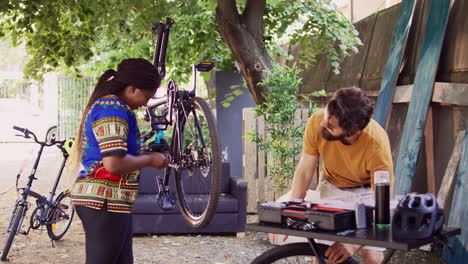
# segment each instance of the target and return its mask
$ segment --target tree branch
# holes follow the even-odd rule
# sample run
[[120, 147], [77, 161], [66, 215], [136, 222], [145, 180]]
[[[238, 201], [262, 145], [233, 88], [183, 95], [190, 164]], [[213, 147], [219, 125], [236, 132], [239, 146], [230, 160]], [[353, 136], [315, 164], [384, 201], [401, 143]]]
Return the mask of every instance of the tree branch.
[[261, 41], [263, 41], [263, 17], [265, 9], [266, 0], [247, 0], [245, 9], [243, 15], [242, 14], [243, 21], [246, 25], [248, 29], [255, 37]]
[[236, 0], [218, 0], [217, 3], [217, 13], [219, 12], [223, 14], [223, 20], [230, 21], [232, 21], [237, 24], [240, 24], [240, 19], [239, 14], [237, 10], [236, 4]]
[[[235, 5], [235, 1], [229, 0], [218, 0], [218, 5], [216, 9], [216, 22], [218, 25], [220, 34], [229, 47], [233, 54], [250, 92], [253, 98], [258, 105], [264, 102], [263, 94], [267, 90], [263, 87], [257, 84], [262, 82], [265, 74], [265, 70], [271, 69], [271, 62], [264, 43], [261, 39], [262, 35], [255, 31], [258, 27], [252, 32], [250, 28], [243, 24]], [[252, 18], [252, 23], [257, 19], [263, 19], [263, 16]], [[253, 17], [260, 12], [253, 12], [248, 15]], [[249, 9], [255, 7], [260, 8], [254, 4], [249, 4]], [[257, 25], [262, 23], [257, 22]]]

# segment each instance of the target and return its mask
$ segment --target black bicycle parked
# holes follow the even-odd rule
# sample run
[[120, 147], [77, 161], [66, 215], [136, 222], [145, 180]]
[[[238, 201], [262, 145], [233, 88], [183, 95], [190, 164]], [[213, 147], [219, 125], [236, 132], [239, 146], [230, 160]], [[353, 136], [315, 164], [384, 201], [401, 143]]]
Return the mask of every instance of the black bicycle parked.
[[[178, 204], [183, 216], [192, 227], [200, 228], [206, 226], [210, 221], [214, 217], [220, 192], [221, 176], [221, 151], [215, 118], [207, 102], [196, 95], [196, 78], [197, 72], [207, 72], [214, 68], [214, 62], [203, 62], [192, 65], [193, 89], [189, 91], [179, 89], [174, 80], [169, 80], [167, 87], [167, 94], [159, 98], [154, 98], [148, 103], [147, 112], [147, 121], [151, 122], [152, 131], [145, 136], [145, 141], [172, 126], [172, 134], [170, 146], [173, 159], [166, 170], [164, 178], [158, 180], [160, 190], [158, 200], [161, 207], [166, 209], [175, 207], [175, 199], [169, 188], [169, 178], [172, 172], [175, 176], [176, 191]], [[175, 21], [169, 18], [163, 23], [153, 22], [153, 33], [157, 35], [153, 63], [163, 79], [165, 75], [165, 58], [170, 28]]]
[[[56, 141], [52, 138], [49, 143], [47, 140], [43, 142], [39, 141], [34, 133], [25, 128], [15, 127], [14, 129], [20, 131], [23, 135], [17, 135], [26, 138], [33, 138], [36, 143], [40, 145], [38, 153], [30, 175], [28, 177], [28, 182], [24, 188], [18, 188], [18, 182], [21, 174], [17, 174], [16, 186], [17, 192], [22, 196], [16, 201], [7, 229], [8, 233], [1, 257], [2, 261], [6, 260], [9, 251], [16, 234], [20, 234], [27, 235], [31, 229], [37, 229], [42, 226], [46, 226], [47, 232], [49, 236], [52, 240], [58, 240], [62, 238], [70, 227], [74, 214], [74, 208], [71, 201], [70, 192], [67, 190], [56, 196], [56, 190], [62, 174], [73, 140]], [[44, 147], [54, 146], [55, 144], [62, 152], [63, 156], [63, 160], [51, 191], [48, 197], [43, 196], [31, 190], [33, 181], [37, 179], [35, 176]], [[25, 232], [22, 227], [27, 212], [31, 205], [28, 201], [28, 197], [32, 197], [36, 199], [36, 206], [31, 215], [29, 226]]]

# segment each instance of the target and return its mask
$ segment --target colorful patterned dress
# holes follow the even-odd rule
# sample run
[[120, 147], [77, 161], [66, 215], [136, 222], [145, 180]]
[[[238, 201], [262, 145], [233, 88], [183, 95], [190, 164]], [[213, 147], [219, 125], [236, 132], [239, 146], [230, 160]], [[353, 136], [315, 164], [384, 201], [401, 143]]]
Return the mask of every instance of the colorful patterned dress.
[[114, 95], [107, 95], [97, 100], [92, 106], [85, 120], [82, 141], [82, 163], [85, 169], [80, 171], [72, 191], [72, 199], [74, 204], [100, 210], [107, 200], [107, 209], [109, 212], [126, 213], [130, 213], [132, 208], [133, 201], [137, 198], [139, 170], [125, 175], [119, 175], [111, 174], [104, 168], [102, 158], [107, 156], [128, 154], [137, 155], [141, 152], [143, 146], [136, 120], [135, 114], [126, 103]]

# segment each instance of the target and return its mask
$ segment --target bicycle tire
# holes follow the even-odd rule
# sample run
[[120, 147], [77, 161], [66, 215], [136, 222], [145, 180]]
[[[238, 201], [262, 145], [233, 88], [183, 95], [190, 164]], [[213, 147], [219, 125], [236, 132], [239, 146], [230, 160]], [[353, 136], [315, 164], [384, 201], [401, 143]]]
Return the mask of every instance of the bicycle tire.
[[[181, 153], [186, 159], [197, 160], [201, 154], [204, 165], [199, 166], [194, 169], [175, 169], [175, 180], [177, 199], [179, 207], [184, 218], [193, 228], [200, 228], [204, 227], [211, 221], [215, 214], [218, 200], [220, 193], [220, 187], [222, 174], [220, 145], [214, 116], [208, 104], [201, 98], [195, 97], [190, 100], [193, 111], [183, 114], [180, 128], [175, 130], [181, 132], [180, 136], [175, 133], [176, 142], [171, 142], [175, 161], [180, 163], [182, 159]], [[198, 148], [198, 146], [202, 146], [201, 137], [204, 140], [206, 148]]]
[[[282, 263], [311, 263], [310, 260], [304, 260], [304, 262], [298, 262], [297, 258], [295, 262], [288, 261], [287, 258], [291, 257], [306, 256], [315, 256], [309, 244], [310, 243], [293, 243], [276, 247], [269, 250], [265, 252], [253, 260], [250, 264], [259, 264]], [[351, 257], [341, 263], [348, 264], [359, 264], [354, 258]], [[319, 251], [324, 252], [328, 247], [327, 245], [317, 244]]]
[[[71, 197], [63, 192], [58, 195], [54, 204], [58, 207], [63, 207], [59, 211], [57, 208], [53, 208], [49, 213], [46, 226], [47, 232], [49, 236], [52, 240], [59, 240], [65, 235], [69, 228], [73, 219], [74, 213], [74, 208], [72, 202]], [[62, 212], [64, 209], [67, 213], [68, 218], [63, 218], [64, 216]], [[57, 228], [57, 223], [60, 223], [59, 228]], [[50, 222], [54, 221], [54, 223]]]
[[17, 233], [19, 226], [24, 215], [23, 213], [25, 208], [23, 204], [18, 204], [15, 208], [13, 212], [12, 217], [9, 224], [7, 228], [8, 235], [0, 259], [1, 261], [5, 261], [10, 250], [13, 241], [15, 236]]

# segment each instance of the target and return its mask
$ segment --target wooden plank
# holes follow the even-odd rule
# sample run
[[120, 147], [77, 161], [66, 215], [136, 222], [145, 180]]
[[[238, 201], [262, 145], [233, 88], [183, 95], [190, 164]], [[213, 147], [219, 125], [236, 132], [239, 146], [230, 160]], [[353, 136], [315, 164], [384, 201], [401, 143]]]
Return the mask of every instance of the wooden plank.
[[452, 188], [458, 166], [460, 159], [463, 147], [463, 141], [465, 134], [465, 130], [463, 130], [458, 132], [452, 153], [449, 160], [442, 182], [442, 184], [437, 195], [437, 199], [440, 205], [444, 208], [449, 194]]
[[[247, 195], [247, 212], [257, 212], [257, 197], [256, 170], [257, 166], [256, 151], [256, 144], [249, 139], [251, 138], [243, 137], [243, 172], [242, 170], [243, 178], [248, 182]], [[243, 136], [253, 129], [256, 129], [255, 113], [253, 108], [243, 108]]]
[[424, 134], [425, 142], [426, 165], [427, 183], [427, 192], [435, 194], [436, 185], [435, 180], [435, 176], [434, 153], [434, 148], [433, 125], [433, 120], [432, 109], [433, 108], [429, 107]]
[[[434, 89], [432, 97], [432, 102], [442, 103], [455, 105], [462, 106], [468, 106], [468, 96], [466, 96], [468, 93], [468, 83], [454, 83], [436, 82], [434, 85]], [[394, 94], [393, 103], [409, 103], [412, 95], [413, 85], [403, 85], [397, 87]]]
[[[360, 83], [366, 64], [367, 55], [370, 48], [376, 22], [377, 14], [374, 14], [360, 21], [354, 25], [356, 30], [359, 32], [359, 37], [362, 42], [358, 52], [344, 58], [340, 63], [340, 70], [339, 74], [336, 74], [332, 71], [330, 71], [327, 81], [326, 88], [327, 86], [327, 91], [334, 91], [340, 88], [355, 86], [360, 87]], [[337, 42], [336, 46], [339, 46]]]
[[416, 0], [403, 0], [400, 7], [399, 14], [394, 30], [389, 53], [388, 53], [386, 66], [381, 85], [380, 92], [377, 102], [374, 118], [382, 127], [386, 127], [388, 117], [392, 103], [392, 99], [401, 67], [400, 66], [407, 41], [408, 35], [412, 21]]
[[[268, 182], [266, 178], [266, 169], [265, 152], [257, 148], [257, 173], [258, 177], [257, 181], [258, 185], [257, 191], [258, 189], [258, 201], [261, 203], [267, 201], [271, 201], [266, 198], [266, 185]], [[260, 135], [265, 136], [264, 118], [262, 116], [258, 116], [260, 117], [257, 117], [257, 131]]]
[[441, 50], [444, 38], [447, 21], [450, 8], [452, 1], [441, 1], [432, 1], [432, 2], [422, 46], [421, 55], [416, 74], [412, 96], [407, 115], [396, 166], [395, 173], [396, 177], [394, 190], [395, 194], [407, 194], [411, 189], [412, 183], [423, 132], [425, 125], [426, 116], [431, 98]]
[[[270, 201], [275, 201], [278, 197], [277, 198], [275, 187], [274, 189], [275, 184], [272, 175], [271, 177], [271, 172], [267, 169], [272, 166], [272, 160], [271, 154], [267, 153], [265, 154], [266, 158], [265, 162], [266, 166], [266, 188], [265, 195], [267, 200]], [[266, 140], [270, 140], [270, 136], [268, 132], [268, 127], [265, 123], [264, 128], [265, 126], [265, 134]]]
[[468, 84], [450, 83], [440, 82], [438, 84], [439, 88], [434, 90], [433, 98], [433, 102], [446, 103], [462, 106], [468, 106]]
[[[459, 131], [462, 130], [464, 130], [463, 127], [464, 122], [467, 122], [464, 120], [464, 116], [467, 115], [468, 115], [468, 111], [465, 114], [462, 107], [454, 107], [452, 108], [453, 114], [453, 129], [454, 137], [456, 140]], [[465, 111], [468, 110], [465, 107]]]
[[449, 80], [455, 83], [464, 83], [468, 82], [468, 76], [467, 72], [468, 66], [468, 51], [467, 53], [468, 34], [466, 34], [468, 26], [468, 20], [466, 15], [468, 11], [468, 1], [461, 1], [459, 0], [454, 3], [448, 24], [444, 46], [441, 56], [441, 60], [439, 64], [440, 69], [438, 73], [438, 79], [445, 80]]
[[[391, 43], [393, 34], [400, 10], [401, 4], [398, 4], [376, 14], [374, 29], [372, 33], [372, 38], [365, 62], [363, 74], [360, 83], [361, 88], [367, 91], [374, 91], [378, 92], [380, 89], [389, 51], [391, 50]], [[370, 15], [369, 19], [373, 17]]]
[[[463, 147], [463, 153], [458, 168], [451, 208], [448, 222], [448, 226], [454, 226], [461, 227], [461, 235], [449, 239], [449, 244], [454, 248], [454, 254], [452, 255], [446, 247], [443, 252], [443, 258], [450, 264], [461, 263], [465, 263], [468, 258], [468, 226], [466, 223], [468, 220], [468, 206], [466, 206], [466, 194], [468, 191], [468, 133], [465, 132]], [[468, 130], [468, 122], [464, 125], [467, 132]]]

